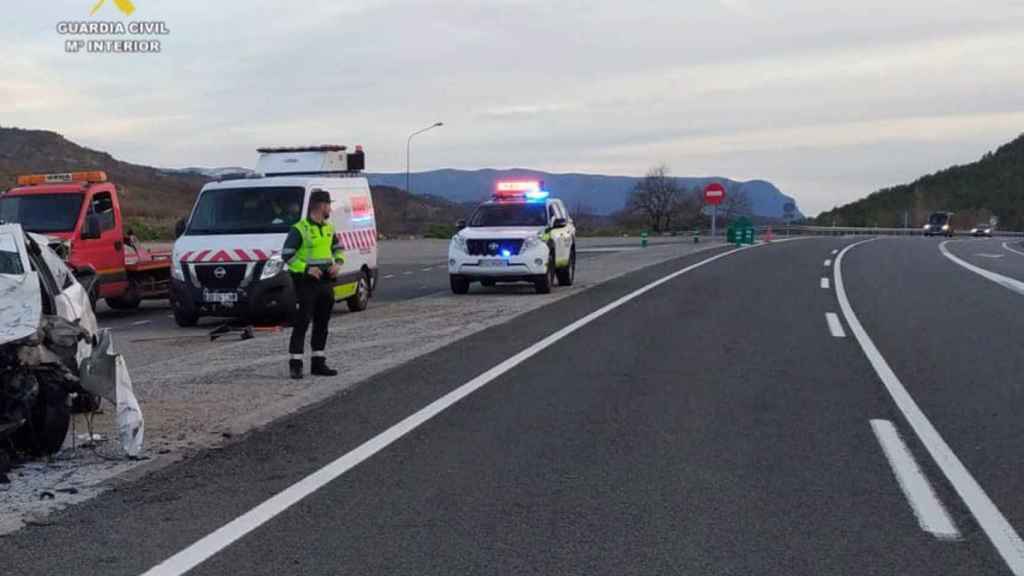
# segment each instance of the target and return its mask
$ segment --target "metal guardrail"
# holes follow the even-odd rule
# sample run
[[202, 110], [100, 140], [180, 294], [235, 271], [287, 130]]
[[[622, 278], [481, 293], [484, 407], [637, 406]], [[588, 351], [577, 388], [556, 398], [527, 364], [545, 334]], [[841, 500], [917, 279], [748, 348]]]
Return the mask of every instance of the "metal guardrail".
[[[870, 227], [828, 227], [797, 225], [789, 226], [757, 226], [759, 237], [770, 228], [774, 236], [799, 235], [836, 236], [925, 236], [922, 228], [892, 228]], [[995, 237], [1024, 238], [1024, 232], [1016, 232], [995, 230], [991, 236]], [[960, 237], [971, 237], [970, 231], [956, 231], [953, 236]]]

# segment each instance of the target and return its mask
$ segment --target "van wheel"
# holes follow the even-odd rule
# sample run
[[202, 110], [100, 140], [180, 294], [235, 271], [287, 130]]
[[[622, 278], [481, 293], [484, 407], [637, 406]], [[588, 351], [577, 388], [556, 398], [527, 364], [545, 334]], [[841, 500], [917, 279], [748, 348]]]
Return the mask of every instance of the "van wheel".
[[469, 291], [470, 284], [469, 280], [464, 277], [456, 275], [450, 275], [450, 281], [451, 289], [454, 294], [461, 295], [467, 294]]
[[359, 279], [357, 285], [356, 293], [347, 299], [347, 305], [350, 311], [355, 312], [365, 311], [368, 306], [370, 295], [370, 281], [368, 275], [364, 272]]

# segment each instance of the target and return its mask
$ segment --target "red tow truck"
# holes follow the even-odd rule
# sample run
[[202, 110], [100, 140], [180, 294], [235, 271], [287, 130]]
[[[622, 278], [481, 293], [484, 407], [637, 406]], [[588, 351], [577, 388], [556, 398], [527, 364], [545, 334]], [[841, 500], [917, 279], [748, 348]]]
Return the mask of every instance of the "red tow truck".
[[117, 187], [109, 181], [105, 172], [97, 171], [55, 174], [35, 174], [17, 177], [17, 186], [0, 196], [0, 223], [19, 223], [26, 230], [53, 238], [57, 253], [62, 255], [78, 276], [95, 274], [97, 278], [91, 296], [94, 303], [101, 297], [111, 308], [121, 310], [137, 308], [142, 300], [168, 298], [171, 261], [170, 252], [152, 252], [143, 248], [129, 231], [126, 235]]

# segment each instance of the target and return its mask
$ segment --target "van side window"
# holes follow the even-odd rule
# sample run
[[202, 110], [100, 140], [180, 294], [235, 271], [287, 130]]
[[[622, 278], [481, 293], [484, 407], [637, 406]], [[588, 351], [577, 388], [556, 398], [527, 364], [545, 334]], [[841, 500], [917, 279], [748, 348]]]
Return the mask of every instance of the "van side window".
[[90, 213], [99, 216], [102, 231], [113, 229], [115, 224], [112, 197], [109, 192], [100, 192], [93, 195], [90, 207]]

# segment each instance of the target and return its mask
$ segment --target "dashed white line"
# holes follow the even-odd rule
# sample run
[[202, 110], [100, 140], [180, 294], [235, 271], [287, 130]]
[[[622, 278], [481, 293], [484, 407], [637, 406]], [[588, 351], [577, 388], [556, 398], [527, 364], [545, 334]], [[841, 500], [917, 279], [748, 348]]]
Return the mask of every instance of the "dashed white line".
[[395, 278], [395, 276], [394, 274], [390, 274], [383, 277], [385, 279], [390, 279]]
[[420, 270], [423, 272], [428, 272], [433, 270], [435, 268], [431, 267], [430, 267]]
[[831, 255], [835, 256], [839, 251], [839, 249], [834, 249], [831, 251]]
[[844, 288], [841, 271], [842, 258], [850, 249], [875, 239], [870, 239], [847, 246], [838, 254], [834, 271], [834, 283], [836, 295], [846, 321], [858, 343], [895, 403], [935, 462], [966, 505], [1013, 574], [1017, 576], [1024, 576], [1024, 543], [1021, 538], [941, 436], [911, 396], [867, 334], [853, 310]]
[[832, 260], [830, 259], [826, 259], [824, 262], [824, 266], [827, 267], [831, 266], [832, 264]]
[[412, 275], [414, 273], [411, 271], [407, 271], [402, 274], [404, 276]]
[[825, 313], [827, 323], [832, 336], [838, 338], [845, 338], [846, 334], [838, 317], [835, 313]]
[[960, 534], [946, 510], [892, 423], [886, 420], [871, 420], [871, 426], [881, 447], [892, 468], [897, 480], [915, 515], [921, 528], [941, 539], [949, 540], [959, 538]]
[[1019, 294], [1024, 295], [1024, 282], [990, 271], [967, 262], [953, 254], [946, 246], [950, 241], [944, 241], [939, 246], [940, 252], [947, 258], [958, 265], [1006, 288]]
[[822, 289], [824, 289], [828, 290], [830, 287], [830, 282], [829, 278], [825, 277], [824, 277], [820, 279], [820, 285]]
[[140, 326], [149, 324], [153, 321], [149, 320], [140, 320], [142, 321], [137, 321], [130, 324], [133, 326]]
[[754, 247], [747, 246], [720, 253], [667, 275], [608, 304], [553, 333], [455, 389], [322, 468], [316, 471], [144, 573], [143, 576], [179, 576], [186, 573], [225, 548], [331, 482], [471, 394], [546, 349], [587, 325], [648, 292], [676, 278], [712, 262]]
[[1008, 251], [1019, 255], [1024, 256], [1024, 252], [1011, 248], [1007, 242], [1003, 242], [1002, 247]]

